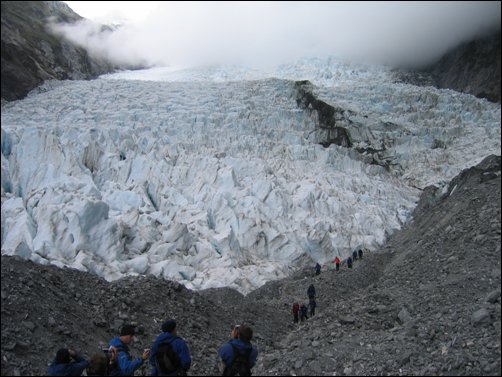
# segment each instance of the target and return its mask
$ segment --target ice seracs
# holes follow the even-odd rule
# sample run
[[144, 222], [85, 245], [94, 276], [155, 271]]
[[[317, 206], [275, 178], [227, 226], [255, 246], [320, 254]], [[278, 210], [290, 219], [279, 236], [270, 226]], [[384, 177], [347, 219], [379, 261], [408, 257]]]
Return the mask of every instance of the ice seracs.
[[[25, 99], [2, 105], [2, 254], [17, 254], [40, 263], [72, 266], [113, 279], [129, 274], [150, 274], [179, 281], [194, 289], [229, 286], [246, 293], [272, 279], [280, 278], [312, 258], [322, 262], [345, 256], [356, 246], [375, 247], [407, 220], [424, 185], [445, 182], [465, 167], [491, 153], [500, 153], [500, 105], [455, 92], [393, 83], [388, 71], [374, 68], [351, 68], [333, 60], [323, 61], [313, 59], [280, 68], [272, 78], [261, 73], [238, 70], [177, 70], [163, 71], [163, 81], [126, 80], [149, 72], [121, 73], [120, 79], [47, 83]], [[318, 123], [315, 114], [296, 107], [295, 79], [310, 79], [319, 98], [352, 111], [349, 120], [360, 129], [356, 142], [377, 145], [386, 144], [394, 165], [388, 170], [370, 163], [355, 148], [321, 147], [311, 135]]]

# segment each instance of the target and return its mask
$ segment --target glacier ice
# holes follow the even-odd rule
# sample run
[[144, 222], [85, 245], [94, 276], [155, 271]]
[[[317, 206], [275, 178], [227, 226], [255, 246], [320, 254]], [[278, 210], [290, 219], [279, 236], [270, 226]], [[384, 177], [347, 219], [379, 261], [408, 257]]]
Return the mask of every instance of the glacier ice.
[[[246, 294], [271, 279], [278, 279], [313, 259], [325, 264], [337, 255], [345, 257], [356, 247], [375, 248], [408, 219], [422, 189], [429, 184], [443, 185], [461, 170], [478, 162], [489, 153], [500, 154], [500, 105], [452, 91], [394, 83], [388, 69], [368, 66], [353, 66], [333, 60], [307, 59], [266, 72], [233, 67], [180, 69], [164, 68], [113, 74], [91, 81], [47, 82], [22, 100], [2, 105], [2, 224], [2, 254], [17, 255], [42, 263], [78, 268], [113, 280], [125, 275], [148, 274], [179, 281], [193, 289], [230, 286]], [[339, 122], [346, 122], [358, 148], [385, 148], [384, 158], [390, 162], [387, 170], [373, 163], [367, 154], [339, 146], [321, 147], [313, 132], [319, 124], [315, 114], [297, 108], [294, 80], [309, 79], [318, 98], [341, 109]]]

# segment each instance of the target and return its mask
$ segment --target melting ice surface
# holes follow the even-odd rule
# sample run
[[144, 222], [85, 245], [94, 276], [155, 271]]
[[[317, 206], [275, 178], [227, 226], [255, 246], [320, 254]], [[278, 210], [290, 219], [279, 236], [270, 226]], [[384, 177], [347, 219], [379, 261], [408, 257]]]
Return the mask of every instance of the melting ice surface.
[[[145, 274], [176, 280], [193, 289], [230, 286], [246, 294], [270, 280], [286, 276], [297, 267], [316, 261], [327, 263], [337, 255], [344, 258], [356, 247], [376, 248], [409, 218], [422, 189], [430, 184], [443, 185], [463, 169], [477, 163], [490, 153], [500, 154], [500, 105], [452, 91], [394, 83], [391, 72], [383, 68], [346, 65], [333, 59], [305, 59], [267, 73], [238, 67], [162, 68], [108, 75], [93, 81], [48, 82], [24, 99], [2, 105], [1, 124], [2, 254], [19, 255], [39, 263], [78, 268], [113, 280], [126, 275]], [[346, 117], [338, 121], [351, 132], [354, 148], [318, 145], [319, 122], [316, 113], [298, 108], [294, 80], [310, 80], [319, 99], [345, 111]], [[372, 163], [372, 157], [356, 150], [384, 149], [389, 168]]]

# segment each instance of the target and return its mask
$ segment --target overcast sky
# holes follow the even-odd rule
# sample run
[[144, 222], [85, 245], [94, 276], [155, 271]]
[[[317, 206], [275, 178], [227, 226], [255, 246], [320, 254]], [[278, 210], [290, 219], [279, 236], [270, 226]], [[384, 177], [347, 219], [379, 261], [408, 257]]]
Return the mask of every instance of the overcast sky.
[[142, 58], [153, 64], [186, 66], [190, 65], [228, 63], [262, 67], [270, 66], [306, 56], [330, 56], [383, 63], [421, 64], [436, 59], [450, 48], [477, 35], [500, 29], [501, 19], [501, 2], [437, 2], [209, 2], [91, 2], [67, 1], [68, 5], [77, 13], [90, 20], [104, 23], [119, 22], [125, 25], [118, 31], [108, 36], [98, 36], [95, 25], [88, 21], [78, 26], [59, 28], [66, 35], [95, 52], [115, 59], [132, 61]]

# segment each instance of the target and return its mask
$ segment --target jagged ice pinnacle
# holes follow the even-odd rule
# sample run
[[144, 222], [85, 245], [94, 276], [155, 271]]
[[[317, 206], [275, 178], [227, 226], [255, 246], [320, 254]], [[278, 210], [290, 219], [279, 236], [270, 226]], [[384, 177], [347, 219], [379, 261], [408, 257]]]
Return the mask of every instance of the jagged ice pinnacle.
[[[338, 255], [344, 258], [355, 247], [377, 248], [390, 233], [402, 226], [415, 206], [421, 189], [430, 184], [442, 185], [467, 166], [474, 165], [490, 153], [500, 154], [500, 106], [462, 93], [393, 83], [391, 72], [382, 68], [353, 66], [332, 60], [306, 59], [267, 73], [238, 68], [156, 69], [107, 75], [94, 81], [48, 82], [22, 100], [2, 105], [1, 164], [2, 209], [2, 254], [19, 255], [39, 263], [76, 267], [113, 280], [129, 274], [150, 274], [179, 281], [192, 289], [231, 286], [246, 294], [270, 280], [280, 278], [313, 259], [323, 264]], [[298, 107], [294, 80], [310, 79], [319, 99], [343, 109], [343, 117], [337, 121], [351, 132], [354, 148], [318, 145], [322, 136], [316, 113]], [[372, 163], [370, 156], [355, 149], [385, 149], [388, 169]]]

